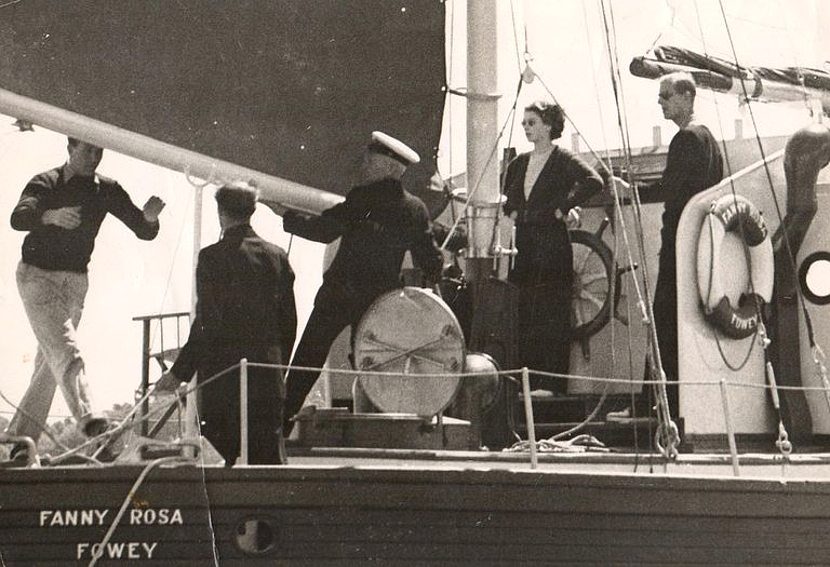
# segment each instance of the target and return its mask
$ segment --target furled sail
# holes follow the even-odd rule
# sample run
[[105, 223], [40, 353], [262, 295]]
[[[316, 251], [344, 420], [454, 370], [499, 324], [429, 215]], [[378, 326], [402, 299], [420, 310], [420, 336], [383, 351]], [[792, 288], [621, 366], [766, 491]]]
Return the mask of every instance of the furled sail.
[[675, 71], [685, 71], [691, 73], [700, 87], [741, 96], [747, 95], [752, 99], [769, 102], [792, 101], [801, 101], [811, 98], [821, 100], [826, 113], [830, 108], [830, 73], [819, 69], [796, 67], [775, 68], [752, 66], [741, 66], [729, 61], [710, 55], [702, 55], [691, 50], [674, 46], [663, 45], [653, 49], [648, 55], [634, 58], [629, 67], [631, 74], [640, 77], [654, 79]]
[[[434, 0], [282, 0], [278, 1], [162, 0], [29, 0], [0, 7], [0, 88], [0, 111], [69, 134], [89, 139], [114, 150], [208, 179], [214, 161], [285, 181], [291, 189], [315, 188], [342, 195], [349, 188], [348, 176], [370, 131], [379, 129], [404, 140], [425, 158], [433, 157], [439, 141], [444, 100], [444, 5]], [[178, 148], [194, 159], [170, 162], [166, 148]], [[145, 146], [132, 149], [120, 134], [135, 135]], [[290, 206], [293, 194], [278, 191], [275, 198]]]

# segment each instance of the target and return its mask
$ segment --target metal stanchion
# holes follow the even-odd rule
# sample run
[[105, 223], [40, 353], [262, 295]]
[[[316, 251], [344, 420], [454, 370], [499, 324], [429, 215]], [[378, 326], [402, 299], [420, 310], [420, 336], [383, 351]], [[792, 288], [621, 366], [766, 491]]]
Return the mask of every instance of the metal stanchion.
[[531, 468], [535, 470], [538, 466], [538, 461], [534, 420], [533, 413], [532, 402], [530, 394], [529, 373], [527, 367], [522, 367], [522, 383], [524, 406], [526, 417], [529, 445], [530, 443]]

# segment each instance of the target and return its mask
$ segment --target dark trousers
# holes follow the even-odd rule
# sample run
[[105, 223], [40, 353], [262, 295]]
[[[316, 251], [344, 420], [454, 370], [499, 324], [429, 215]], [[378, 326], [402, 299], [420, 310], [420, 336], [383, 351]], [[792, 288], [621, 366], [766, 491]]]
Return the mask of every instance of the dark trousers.
[[315, 304], [293, 358], [286, 380], [286, 397], [283, 428], [284, 434], [288, 437], [294, 425], [290, 420], [301, 408], [304, 401], [320, 374], [320, 370], [297, 370], [292, 367], [302, 367], [321, 368], [325, 363], [331, 346], [342, 330], [349, 325], [355, 326], [368, 307], [380, 293], [374, 293], [358, 296], [353, 295], [346, 287], [324, 283], [315, 299]]
[[[284, 387], [281, 369], [248, 367], [248, 452], [250, 464], [282, 464], [287, 462], [282, 433]], [[240, 455], [240, 408], [239, 369], [211, 382], [199, 391], [199, 412], [201, 423], [201, 432], [225, 460], [230, 467]], [[225, 364], [213, 364], [199, 368], [200, 380], [209, 378], [224, 369], [240, 361], [236, 359]]]
[[[520, 365], [530, 369], [549, 373], [568, 374], [570, 362], [571, 324], [571, 306], [573, 282], [573, 255], [569, 236], [564, 223], [558, 221], [551, 224], [520, 224], [517, 228], [517, 243], [518, 253], [508, 279], [519, 287], [519, 337], [518, 346]], [[563, 393], [567, 392], [567, 379], [536, 376], [531, 375], [531, 387]]]
[[[661, 264], [657, 282], [653, 304], [654, 323], [657, 336], [662, 364], [667, 380], [676, 382], [679, 375], [678, 348], [677, 290], [676, 286], [675, 267]], [[670, 414], [676, 418], [679, 414], [679, 386], [675, 383], [667, 385], [667, 394]], [[646, 373], [650, 369], [647, 364]]]

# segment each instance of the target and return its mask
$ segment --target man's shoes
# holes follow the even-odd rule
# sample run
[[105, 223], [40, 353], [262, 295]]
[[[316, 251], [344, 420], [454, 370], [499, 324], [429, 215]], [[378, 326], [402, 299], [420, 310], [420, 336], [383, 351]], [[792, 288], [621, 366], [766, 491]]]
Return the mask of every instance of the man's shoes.
[[97, 456], [95, 457], [99, 462], [104, 463], [109, 463], [114, 461], [119, 455], [119, 453], [114, 452], [109, 445], [105, 445], [101, 450], [97, 452]]
[[[30, 465], [30, 455], [28, 447], [23, 444], [15, 444], [10, 451], [9, 459], [1, 464], [0, 468], [24, 468]], [[33, 464], [37, 464], [37, 460], [35, 460]]]

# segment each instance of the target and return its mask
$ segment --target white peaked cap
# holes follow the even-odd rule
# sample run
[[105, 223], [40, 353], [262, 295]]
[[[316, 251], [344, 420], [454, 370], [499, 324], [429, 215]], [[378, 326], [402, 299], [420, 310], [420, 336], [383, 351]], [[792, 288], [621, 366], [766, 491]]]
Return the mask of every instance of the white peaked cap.
[[373, 131], [371, 143], [368, 145], [368, 149], [373, 152], [388, 156], [402, 163], [407, 166], [419, 162], [420, 158], [417, 152], [399, 140], [389, 135], [379, 131]]

